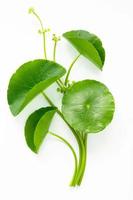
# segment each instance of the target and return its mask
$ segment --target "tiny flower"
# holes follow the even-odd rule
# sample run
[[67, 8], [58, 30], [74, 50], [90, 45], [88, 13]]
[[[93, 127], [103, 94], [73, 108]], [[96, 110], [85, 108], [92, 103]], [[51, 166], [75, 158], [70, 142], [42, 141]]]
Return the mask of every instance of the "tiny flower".
[[53, 36], [52, 40], [56, 42], [60, 41], [61, 39], [61, 37], [59, 35], [57, 38], [56, 34], [53, 34]]
[[42, 29], [44, 30], [39, 29], [38, 32], [40, 34], [48, 32], [50, 32], [50, 28], [46, 28], [48, 29]]
[[52, 29], [49, 28], [45, 29], [45, 32], [50, 32], [51, 30]]
[[40, 34], [42, 34], [42, 30], [39, 29], [38, 32]]
[[32, 7], [30, 7], [28, 11], [29, 14], [34, 13], [34, 8]]

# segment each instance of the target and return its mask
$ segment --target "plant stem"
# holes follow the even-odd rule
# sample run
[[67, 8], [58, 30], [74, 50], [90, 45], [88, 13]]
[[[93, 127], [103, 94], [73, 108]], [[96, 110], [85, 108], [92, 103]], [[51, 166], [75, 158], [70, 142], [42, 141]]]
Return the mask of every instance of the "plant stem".
[[[56, 111], [60, 116], [63, 120], [69, 127], [75, 136], [79, 143], [80, 143], [81, 138], [80, 140], [79, 137], [72, 127], [71, 127], [65, 119], [63, 115], [59, 109], [57, 107], [57, 111]], [[44, 97], [48, 102], [51, 106], [56, 107], [54, 104], [47, 95], [43, 92], [42, 93], [42, 94]]]
[[[77, 172], [78, 162], [77, 156], [74, 149], [68, 141], [62, 137], [58, 135], [51, 132], [49, 132], [51, 135], [63, 141], [70, 149], [74, 157], [75, 163], [74, 175], [73, 175], [74, 177]], [[72, 182], [72, 180], [70, 183], [71, 186]], [[73, 178], [72, 179], [73, 181]]]
[[87, 154], [87, 138], [88, 140], [87, 136], [89, 135], [85, 134], [84, 139], [84, 143], [85, 151], [83, 157], [84, 158], [83, 161], [81, 169], [81, 175], [80, 173], [77, 181], [77, 185], [80, 185], [82, 181], [85, 171], [86, 166]]
[[[47, 59], [46, 44], [46, 34], [47, 30], [45, 29], [44, 28], [43, 23], [41, 19], [38, 14], [33, 10], [35, 9], [32, 9], [32, 12], [34, 15], [38, 20], [40, 24], [42, 33], [43, 35], [43, 43], [44, 55], [44, 59]], [[56, 57], [56, 49], [58, 40], [60, 40], [58, 37], [56, 42], [55, 40], [54, 49], [53, 56], [53, 60], [55, 63]], [[63, 83], [60, 79], [56, 81], [58, 85], [62, 90], [64, 85]]]
[[55, 63], [56, 59], [56, 53], [57, 41], [55, 41], [54, 44], [53, 56], [53, 60]]
[[61, 110], [57, 110], [57, 112], [63, 120], [68, 126], [72, 132], [75, 137], [78, 144], [79, 150], [79, 163], [77, 171], [76, 175], [75, 173], [71, 182], [71, 185], [69, 186], [75, 186], [77, 182], [77, 178], [81, 167], [83, 162], [83, 158], [84, 146], [82, 139], [78, 133], [77, 135], [77, 133], [68, 123], [65, 119], [63, 115], [60, 111]]
[[71, 70], [75, 63], [77, 61], [81, 54], [79, 54], [73, 61], [70, 66], [67, 73], [65, 80], [65, 86], [67, 86], [68, 81]]
[[44, 58], [47, 59], [46, 46], [46, 32], [43, 25], [42, 21], [38, 14], [33, 10], [32, 12], [34, 15], [38, 20], [40, 24], [43, 36], [43, 44], [44, 54]]
[[[63, 115], [59, 109], [57, 107], [57, 111], [56, 111], [60, 116], [63, 120], [68, 126], [72, 132], [76, 139], [78, 144], [79, 150], [79, 156], [80, 156], [78, 169], [76, 175], [75, 172], [72, 180], [71, 183], [70, 187], [71, 186], [75, 186], [76, 184], [76, 180], [78, 173], [78, 172], [82, 165], [82, 160], [83, 160], [82, 156], [84, 151], [84, 145], [82, 139], [79, 134], [78, 135], [75, 131], [68, 123], [65, 119]], [[43, 92], [42, 93], [42, 94], [44, 97], [48, 102], [51, 106], [56, 107], [54, 104], [47, 95]]]
[[[57, 43], [60, 39], [60, 37], [57, 37], [54, 33], [53, 36], [54, 45], [53, 54], [53, 61], [56, 62], [56, 51]], [[61, 79], [58, 79], [56, 82], [58, 85], [62, 90], [63, 92], [65, 88], [64, 89], [64, 84]]]
[[79, 148], [80, 148], [79, 163], [76, 178], [75, 176], [74, 184], [76, 185], [80, 185], [78, 183], [80, 179], [80, 178], [82, 175], [84, 167], [85, 161], [85, 148], [82, 138], [81, 139], [80, 144], [81, 144]]
[[62, 80], [60, 79], [58, 79], [58, 80], [63, 87], [64, 85], [64, 84]]
[[58, 86], [59, 86], [61, 90], [64, 90], [64, 84], [63, 86], [61, 82], [59, 78], [56, 82]]

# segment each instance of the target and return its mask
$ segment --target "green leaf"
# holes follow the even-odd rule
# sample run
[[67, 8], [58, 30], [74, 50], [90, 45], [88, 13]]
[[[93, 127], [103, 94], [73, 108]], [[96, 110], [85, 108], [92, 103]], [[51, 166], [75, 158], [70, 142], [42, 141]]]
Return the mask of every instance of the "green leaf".
[[114, 100], [112, 95], [109, 91], [107, 87], [103, 84], [97, 81], [93, 80], [85, 80], [75, 83], [64, 95], [62, 108], [63, 114], [68, 123], [77, 131], [84, 134], [89, 133], [95, 133], [100, 131], [104, 129], [111, 121], [112, 120], [115, 108]]
[[105, 58], [105, 51], [103, 47], [102, 48], [102, 43], [100, 39], [95, 35], [83, 30], [74, 30], [76, 31], [72, 31], [64, 33], [63, 35], [77, 50], [80, 54], [84, 56], [88, 59], [92, 61], [99, 69], [102, 69], [104, 64]]
[[32, 151], [36, 153], [37, 153], [42, 143], [48, 132], [49, 128], [50, 125], [53, 117], [56, 111], [56, 108], [52, 107], [44, 107], [46, 108], [41, 108], [38, 110], [37, 110], [29, 116], [26, 122], [25, 129], [25, 136], [27, 144]]
[[42, 91], [48, 87], [62, 76], [64, 75], [66, 71], [63, 67], [56, 63], [51, 61], [40, 59], [41, 60], [36, 60], [28, 62], [22, 65], [11, 78], [9, 83], [8, 90], [8, 102], [10, 106], [10, 109], [13, 115], [15, 116], [20, 113], [25, 106], [37, 95], [42, 92]]

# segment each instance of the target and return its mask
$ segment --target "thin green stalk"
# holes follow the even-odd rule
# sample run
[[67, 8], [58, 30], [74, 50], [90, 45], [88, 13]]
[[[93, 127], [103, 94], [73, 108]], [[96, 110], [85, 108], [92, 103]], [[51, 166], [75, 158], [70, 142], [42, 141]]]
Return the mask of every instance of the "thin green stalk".
[[[60, 136], [51, 132], [49, 132], [51, 135], [59, 139], [65, 143], [70, 149], [73, 155], [75, 162], [74, 175], [73, 175], [74, 177], [77, 172], [78, 162], [77, 156], [73, 147], [72, 146], [67, 140]], [[70, 185], [71, 187], [72, 182], [71, 180]], [[73, 178], [72, 179], [73, 181]]]
[[62, 85], [62, 84], [58, 79], [56, 82], [58, 86], [59, 86], [62, 91], [64, 90], [64, 85]]
[[[78, 170], [79, 170], [82, 162], [82, 157], [83, 153], [82, 153], [84, 150], [83, 151], [84, 147], [82, 139], [79, 134], [78, 135], [75, 131], [68, 123], [65, 119], [63, 115], [59, 109], [57, 107], [57, 111], [56, 111], [60, 116], [63, 120], [68, 126], [72, 132], [76, 139], [78, 144], [79, 150], [79, 156], [80, 156], [78, 169], [76, 174], [75, 173], [71, 182], [71, 186], [75, 186], [76, 184], [76, 179], [78, 174]], [[42, 93], [42, 94], [44, 97], [48, 102], [51, 106], [56, 107], [54, 104], [47, 95], [43, 92]]]
[[77, 181], [77, 185], [80, 185], [82, 181], [85, 171], [86, 166], [87, 154], [87, 138], [88, 140], [87, 136], [89, 135], [85, 134], [84, 139], [84, 145], [85, 149], [83, 163], [81, 169], [81, 174], [79, 174], [79, 177]]
[[[53, 35], [53, 39], [52, 39], [54, 42], [53, 55], [53, 61], [56, 62], [56, 54], [57, 42], [60, 41], [60, 37], [57, 37], [54, 33]], [[63, 92], [65, 88], [64, 89], [64, 85], [62, 81], [60, 80], [62, 79], [58, 79], [56, 82], [58, 85], [62, 90]]]
[[79, 54], [73, 61], [70, 66], [67, 73], [65, 80], [65, 86], [67, 86], [68, 81], [71, 70], [75, 63], [77, 61], [81, 54]]
[[53, 56], [53, 60], [55, 63], [56, 59], [56, 53], [57, 41], [55, 41], [54, 44]]
[[42, 93], [43, 97], [45, 98], [52, 107], [56, 107], [47, 95], [43, 92]]
[[78, 135], [79, 139], [79, 144], [78, 142], [79, 148], [79, 163], [77, 171], [77, 173], [73, 179], [72, 186], [78, 185], [78, 180], [81, 175], [82, 168], [83, 166], [84, 158], [83, 154], [84, 156], [84, 145], [81, 137], [79, 136], [81, 135]]
[[62, 80], [61, 79], [57, 80], [61, 83], [60, 84], [64, 85]]
[[68, 123], [65, 119], [63, 115], [60, 111], [61, 110], [57, 110], [57, 112], [61, 117], [63, 120], [68, 126], [72, 132], [76, 139], [78, 144], [79, 150], [79, 163], [77, 171], [76, 175], [75, 173], [71, 182], [71, 186], [75, 186], [77, 183], [77, 179], [79, 175], [78, 175], [80, 172], [80, 168], [82, 167], [84, 151], [84, 145], [82, 139], [79, 134], [78, 135], [76, 131], [75, 133], [75, 131]]
[[43, 44], [44, 54], [44, 58], [47, 59], [46, 46], [46, 32], [43, 25], [42, 21], [38, 14], [33, 10], [35, 9], [32, 9], [32, 12], [34, 15], [38, 20], [40, 24], [42, 33], [43, 35]]
[[85, 148], [82, 138], [80, 138], [80, 148], [79, 163], [77, 173], [77, 174], [75, 178], [74, 183], [76, 185], [78, 185], [79, 180], [82, 175], [84, 167], [85, 157]]
[[[47, 30], [45, 29], [44, 28], [42, 21], [38, 14], [34, 11], [34, 9], [31, 10], [31, 11], [38, 20], [40, 23], [41, 28], [41, 32], [43, 35], [43, 43], [44, 55], [44, 59], [47, 59], [46, 46], [46, 34]], [[53, 59], [54, 63], [55, 62], [56, 56], [56, 49], [57, 43], [60, 39], [60, 38], [55, 36], [53, 39], [55, 42], [54, 46]], [[62, 81], [61, 80], [59, 81], [57, 80], [56, 82], [62, 91], [64, 89], [64, 85]]]
[[[81, 138], [80, 140], [79, 137], [72, 127], [71, 127], [65, 119], [63, 115], [59, 109], [57, 107], [57, 112], [63, 120], [68, 126], [71, 130], [75, 136], [78, 141], [79, 144], [80, 142]], [[47, 95], [43, 92], [42, 93], [42, 94], [44, 97], [48, 102], [51, 106], [56, 107], [54, 104]]]

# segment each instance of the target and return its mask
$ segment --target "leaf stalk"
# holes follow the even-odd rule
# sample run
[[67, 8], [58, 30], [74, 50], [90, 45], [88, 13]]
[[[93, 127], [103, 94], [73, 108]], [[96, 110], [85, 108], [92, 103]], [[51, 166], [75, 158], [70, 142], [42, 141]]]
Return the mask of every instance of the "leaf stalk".
[[[78, 162], [77, 156], [73, 147], [72, 146], [67, 140], [60, 136], [54, 133], [50, 132], [49, 133], [49, 134], [61, 140], [62, 141], [68, 146], [72, 153], [75, 161], [75, 165], [73, 177], [75, 176], [77, 174]], [[71, 186], [73, 179], [72, 177], [72, 181], [70, 182], [70, 186]]]
[[[82, 180], [85, 168], [86, 161], [86, 157], [85, 146], [82, 138], [81, 135], [76, 132], [68, 123], [65, 119], [61, 111], [57, 108], [56, 112], [58, 113], [63, 120], [68, 126], [72, 132], [75, 137], [76, 140], [78, 144], [79, 152], [79, 162], [77, 168], [76, 172], [75, 170], [74, 173], [74, 174], [70, 184], [70, 186], [73, 186], [80, 185], [80, 184]], [[43, 92], [42, 93], [43, 97], [46, 99], [51, 106], [56, 107], [49, 97]]]
[[40, 24], [41, 28], [41, 32], [39, 33], [42, 33], [43, 37], [43, 43], [44, 55], [44, 59], [47, 59], [46, 45], [46, 32], [51, 31], [49, 29], [45, 29], [43, 25], [43, 23], [40, 17], [35, 11], [33, 8], [30, 8], [29, 11], [29, 13], [31, 13], [36, 17]]
[[65, 86], [67, 86], [70, 73], [72, 69], [72, 68], [80, 56], [82, 54], [80, 54], [77, 56], [76, 57], [72, 62], [68, 70], [65, 80]]

